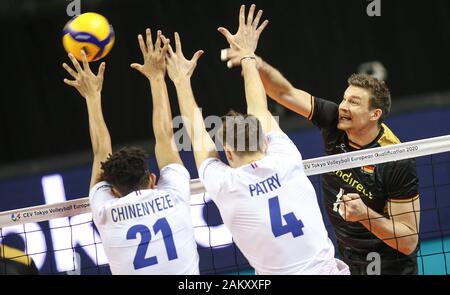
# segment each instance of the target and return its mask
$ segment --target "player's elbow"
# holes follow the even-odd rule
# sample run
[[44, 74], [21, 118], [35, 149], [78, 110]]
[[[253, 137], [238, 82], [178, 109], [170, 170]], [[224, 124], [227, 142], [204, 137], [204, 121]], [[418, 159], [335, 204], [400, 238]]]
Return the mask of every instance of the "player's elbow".
[[409, 236], [402, 239], [399, 246], [399, 252], [403, 253], [401, 254], [409, 255], [413, 253], [416, 249], [418, 244], [419, 238], [417, 233], [414, 233]]

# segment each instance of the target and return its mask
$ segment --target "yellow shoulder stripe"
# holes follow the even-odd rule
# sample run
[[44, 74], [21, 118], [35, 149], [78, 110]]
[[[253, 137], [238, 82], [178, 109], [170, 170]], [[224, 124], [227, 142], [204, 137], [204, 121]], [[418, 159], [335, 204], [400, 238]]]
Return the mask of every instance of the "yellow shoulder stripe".
[[384, 132], [383, 134], [378, 141], [378, 144], [381, 146], [385, 146], [395, 144], [399, 144], [400, 142], [400, 141], [388, 127], [388, 126], [383, 123], [382, 126], [384, 130]]
[[30, 257], [28, 255], [21, 251], [17, 249], [10, 247], [6, 245], [0, 244], [0, 257], [14, 261], [28, 266], [31, 265], [32, 261]]

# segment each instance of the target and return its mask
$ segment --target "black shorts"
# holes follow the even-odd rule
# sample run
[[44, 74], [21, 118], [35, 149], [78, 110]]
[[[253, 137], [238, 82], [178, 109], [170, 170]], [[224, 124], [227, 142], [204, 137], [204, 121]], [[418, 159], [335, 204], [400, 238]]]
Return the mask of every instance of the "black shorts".
[[[379, 274], [384, 275], [417, 275], [418, 271], [417, 258], [415, 253], [411, 255], [407, 256], [400, 253], [390, 253], [380, 253], [380, 270]], [[340, 257], [338, 257], [349, 266], [351, 275], [363, 275], [374, 274], [373, 260], [371, 260], [368, 251], [361, 251], [348, 247], [338, 245], [338, 249]]]

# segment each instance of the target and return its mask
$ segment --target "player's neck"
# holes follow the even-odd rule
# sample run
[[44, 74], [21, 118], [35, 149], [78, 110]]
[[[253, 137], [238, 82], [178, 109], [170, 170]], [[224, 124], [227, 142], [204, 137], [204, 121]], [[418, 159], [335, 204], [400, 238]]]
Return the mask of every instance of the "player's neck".
[[351, 130], [346, 131], [349, 142], [353, 143], [361, 147], [363, 147], [369, 144], [375, 140], [379, 134], [381, 127], [377, 125], [371, 126], [370, 127], [355, 131]]
[[260, 152], [259, 152], [243, 156], [239, 159], [240, 165], [238, 166], [242, 166], [247, 165], [262, 159], [264, 156], [264, 154]]

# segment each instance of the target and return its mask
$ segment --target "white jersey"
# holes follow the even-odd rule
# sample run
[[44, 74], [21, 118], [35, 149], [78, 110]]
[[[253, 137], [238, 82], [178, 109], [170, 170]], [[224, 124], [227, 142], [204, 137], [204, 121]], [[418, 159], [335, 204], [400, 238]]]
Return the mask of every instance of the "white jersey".
[[255, 269], [257, 274], [326, 274], [337, 273], [333, 244], [329, 239], [322, 217], [314, 188], [304, 172], [301, 154], [287, 135], [280, 131], [267, 134], [268, 146], [265, 157], [253, 163], [234, 169], [225, 164], [217, 158], [210, 158], [204, 161], [199, 170], [199, 176], [208, 193], [218, 207], [224, 223], [231, 233], [235, 242], [249, 262]]
[[189, 173], [181, 164], [170, 164], [162, 169], [157, 189], [151, 189], [136, 191], [118, 199], [111, 193], [111, 186], [106, 182], [97, 183], [90, 191], [89, 197], [93, 215], [94, 222], [98, 229], [102, 240], [104, 249], [113, 274], [137, 274], [141, 275], [154, 274], [164, 275], [169, 274], [199, 274], [199, 260], [190, 211], [190, 178]]

